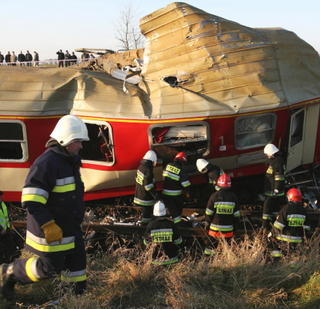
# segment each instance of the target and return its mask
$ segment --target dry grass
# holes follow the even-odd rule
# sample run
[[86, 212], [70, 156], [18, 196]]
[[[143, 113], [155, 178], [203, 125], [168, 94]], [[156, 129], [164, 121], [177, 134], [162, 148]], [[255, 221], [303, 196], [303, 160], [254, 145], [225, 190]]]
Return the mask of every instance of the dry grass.
[[[263, 242], [258, 237], [246, 238], [240, 242], [228, 244], [222, 243], [218, 249], [216, 255], [211, 258], [204, 257], [194, 258], [192, 254], [186, 254], [184, 258], [180, 263], [166, 267], [157, 267], [150, 264], [150, 250], [144, 252], [136, 248], [131, 249], [121, 248], [110, 253], [100, 253], [89, 258], [88, 269], [88, 291], [82, 297], [75, 297], [68, 294], [62, 299], [62, 303], [55, 308], [97, 309], [102, 308], [173, 308], [177, 309], [200, 308], [230, 309], [235, 308], [320, 308], [320, 284], [319, 243], [318, 239], [308, 242], [303, 248], [303, 253], [298, 253], [285, 257], [279, 264], [272, 264], [267, 260]], [[57, 286], [56, 282], [49, 282], [26, 287], [17, 287], [17, 297], [23, 304], [15, 308], [42, 308], [31, 304], [44, 302], [45, 299], [54, 298], [57, 293], [52, 287]]]

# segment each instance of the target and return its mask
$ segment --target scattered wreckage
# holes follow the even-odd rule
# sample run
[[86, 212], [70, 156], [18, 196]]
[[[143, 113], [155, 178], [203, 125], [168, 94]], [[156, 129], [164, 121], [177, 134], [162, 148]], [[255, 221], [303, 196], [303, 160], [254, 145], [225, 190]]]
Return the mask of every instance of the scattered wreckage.
[[98, 50], [102, 55], [83, 64], [62, 68], [0, 66], [0, 170], [1, 174], [0, 189], [5, 192], [4, 199], [8, 201], [19, 201], [23, 184], [30, 166], [37, 156], [43, 152], [45, 143], [56, 122], [64, 114], [74, 114], [85, 120], [91, 141], [84, 143], [82, 174], [86, 190], [85, 197], [86, 201], [131, 195], [134, 191], [134, 181], [137, 166], [144, 153], [150, 148], [156, 151], [160, 160], [155, 172], [157, 183], [161, 189], [162, 165], [171, 159], [177, 152], [184, 151], [188, 154], [193, 185], [204, 183], [205, 178], [196, 172], [194, 161], [201, 156], [220, 166], [237, 180], [262, 175], [265, 171], [263, 148], [266, 143], [272, 142], [280, 148], [286, 159], [286, 168], [291, 185], [299, 185], [310, 198], [312, 206], [317, 209], [320, 151], [320, 129], [319, 120], [320, 98], [320, 55], [308, 44], [292, 32], [281, 28], [251, 28], [208, 13], [184, 3], [175, 2], [142, 18], [140, 22], [140, 28], [146, 40], [146, 48], [115, 53], [108, 50]]

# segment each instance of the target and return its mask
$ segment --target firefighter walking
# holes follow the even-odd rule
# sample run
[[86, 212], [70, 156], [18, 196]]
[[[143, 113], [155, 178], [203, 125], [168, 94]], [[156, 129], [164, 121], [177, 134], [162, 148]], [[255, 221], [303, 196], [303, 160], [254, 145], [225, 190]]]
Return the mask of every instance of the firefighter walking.
[[146, 224], [151, 221], [152, 218], [153, 206], [157, 198], [157, 194], [155, 190], [155, 185], [154, 180], [153, 169], [156, 165], [157, 161], [157, 154], [152, 150], [148, 150], [145, 154], [139, 165], [136, 176], [136, 184], [134, 200], [134, 204], [138, 206], [142, 206], [143, 210], [141, 222], [142, 224]]
[[266, 171], [265, 178], [265, 194], [266, 198], [264, 202], [262, 218], [263, 222], [262, 226], [264, 230], [270, 230], [273, 222], [280, 209], [286, 202], [285, 198], [284, 185], [285, 178], [284, 177], [284, 163], [281, 155], [278, 148], [272, 144], [267, 144], [264, 148], [264, 154], [266, 155], [268, 167]]
[[290, 188], [287, 193], [287, 198], [288, 202], [280, 211], [273, 225], [274, 229], [273, 234], [274, 239], [272, 245], [271, 256], [274, 261], [280, 259], [284, 254], [288, 254], [291, 250], [295, 249], [297, 245], [302, 243], [304, 239], [305, 231], [310, 231], [309, 219], [307, 215], [306, 211], [303, 205], [303, 201], [301, 191], [295, 188]]
[[173, 162], [167, 164], [163, 172], [164, 181], [163, 190], [162, 192], [164, 201], [175, 224], [179, 224], [182, 220], [181, 216], [183, 207], [183, 190], [188, 190], [191, 184], [186, 173], [185, 169], [185, 165], [187, 162], [187, 158], [185, 152], [180, 152], [176, 154]]
[[210, 256], [215, 254], [215, 249], [218, 245], [219, 239], [231, 239], [234, 235], [234, 231], [240, 217], [240, 213], [237, 198], [235, 194], [231, 188], [231, 180], [230, 176], [225, 173], [218, 177], [217, 183], [217, 187], [218, 191], [215, 192], [210, 196], [205, 213], [205, 219], [206, 227], [208, 228], [209, 242], [205, 249], [204, 254]]
[[167, 217], [165, 204], [162, 201], [158, 201], [154, 206], [153, 214], [154, 218], [148, 225], [146, 229], [146, 235], [144, 239], [144, 245], [152, 244], [151, 243], [155, 245], [152, 255], [152, 264], [157, 265], [168, 265], [176, 263], [179, 261], [179, 245], [182, 243], [182, 239], [175, 225], [172, 220]]
[[70, 115], [66, 115], [59, 120], [51, 134], [44, 153], [37, 158], [31, 167], [22, 192], [22, 204], [27, 210], [26, 249], [34, 254], [31, 258], [17, 259], [12, 264], [1, 264], [0, 269], [0, 284], [2, 295], [8, 299], [14, 298], [14, 284], [19, 283], [26, 284], [49, 278], [57, 274], [61, 273], [61, 280], [67, 283], [72, 283], [73, 291], [77, 294], [83, 293], [86, 286], [86, 257], [81, 228], [84, 212], [84, 204], [83, 200], [84, 186], [80, 176], [80, 169], [81, 161], [78, 154], [82, 147], [82, 141], [89, 140], [86, 126], [80, 118]]

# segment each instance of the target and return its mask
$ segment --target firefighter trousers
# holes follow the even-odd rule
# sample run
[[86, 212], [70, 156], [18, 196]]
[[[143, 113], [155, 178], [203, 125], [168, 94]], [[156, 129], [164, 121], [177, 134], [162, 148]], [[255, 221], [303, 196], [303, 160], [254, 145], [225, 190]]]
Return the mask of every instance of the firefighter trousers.
[[183, 199], [182, 195], [176, 196], [172, 196], [164, 195], [163, 193], [163, 199], [165, 204], [168, 209], [170, 214], [173, 219], [174, 223], [177, 224], [181, 222], [182, 221], [181, 214], [182, 216], [183, 204]]
[[13, 271], [15, 280], [19, 283], [26, 284], [36, 282], [45, 279], [51, 278], [58, 274], [61, 274], [61, 281], [71, 285], [75, 294], [82, 294], [86, 287], [86, 255], [83, 238], [81, 237], [76, 237], [75, 242], [75, 248], [69, 251], [49, 253], [43, 256], [34, 255], [30, 258], [22, 259], [16, 259], [13, 263]]

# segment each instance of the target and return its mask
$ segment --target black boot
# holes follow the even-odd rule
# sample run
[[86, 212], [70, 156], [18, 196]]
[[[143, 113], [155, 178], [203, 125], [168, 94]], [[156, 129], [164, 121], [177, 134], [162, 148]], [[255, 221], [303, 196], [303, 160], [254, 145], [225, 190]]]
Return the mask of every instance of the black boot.
[[14, 278], [13, 269], [13, 264], [4, 264], [0, 265], [0, 291], [3, 297], [8, 300], [12, 300], [14, 297], [14, 288], [16, 281]]

